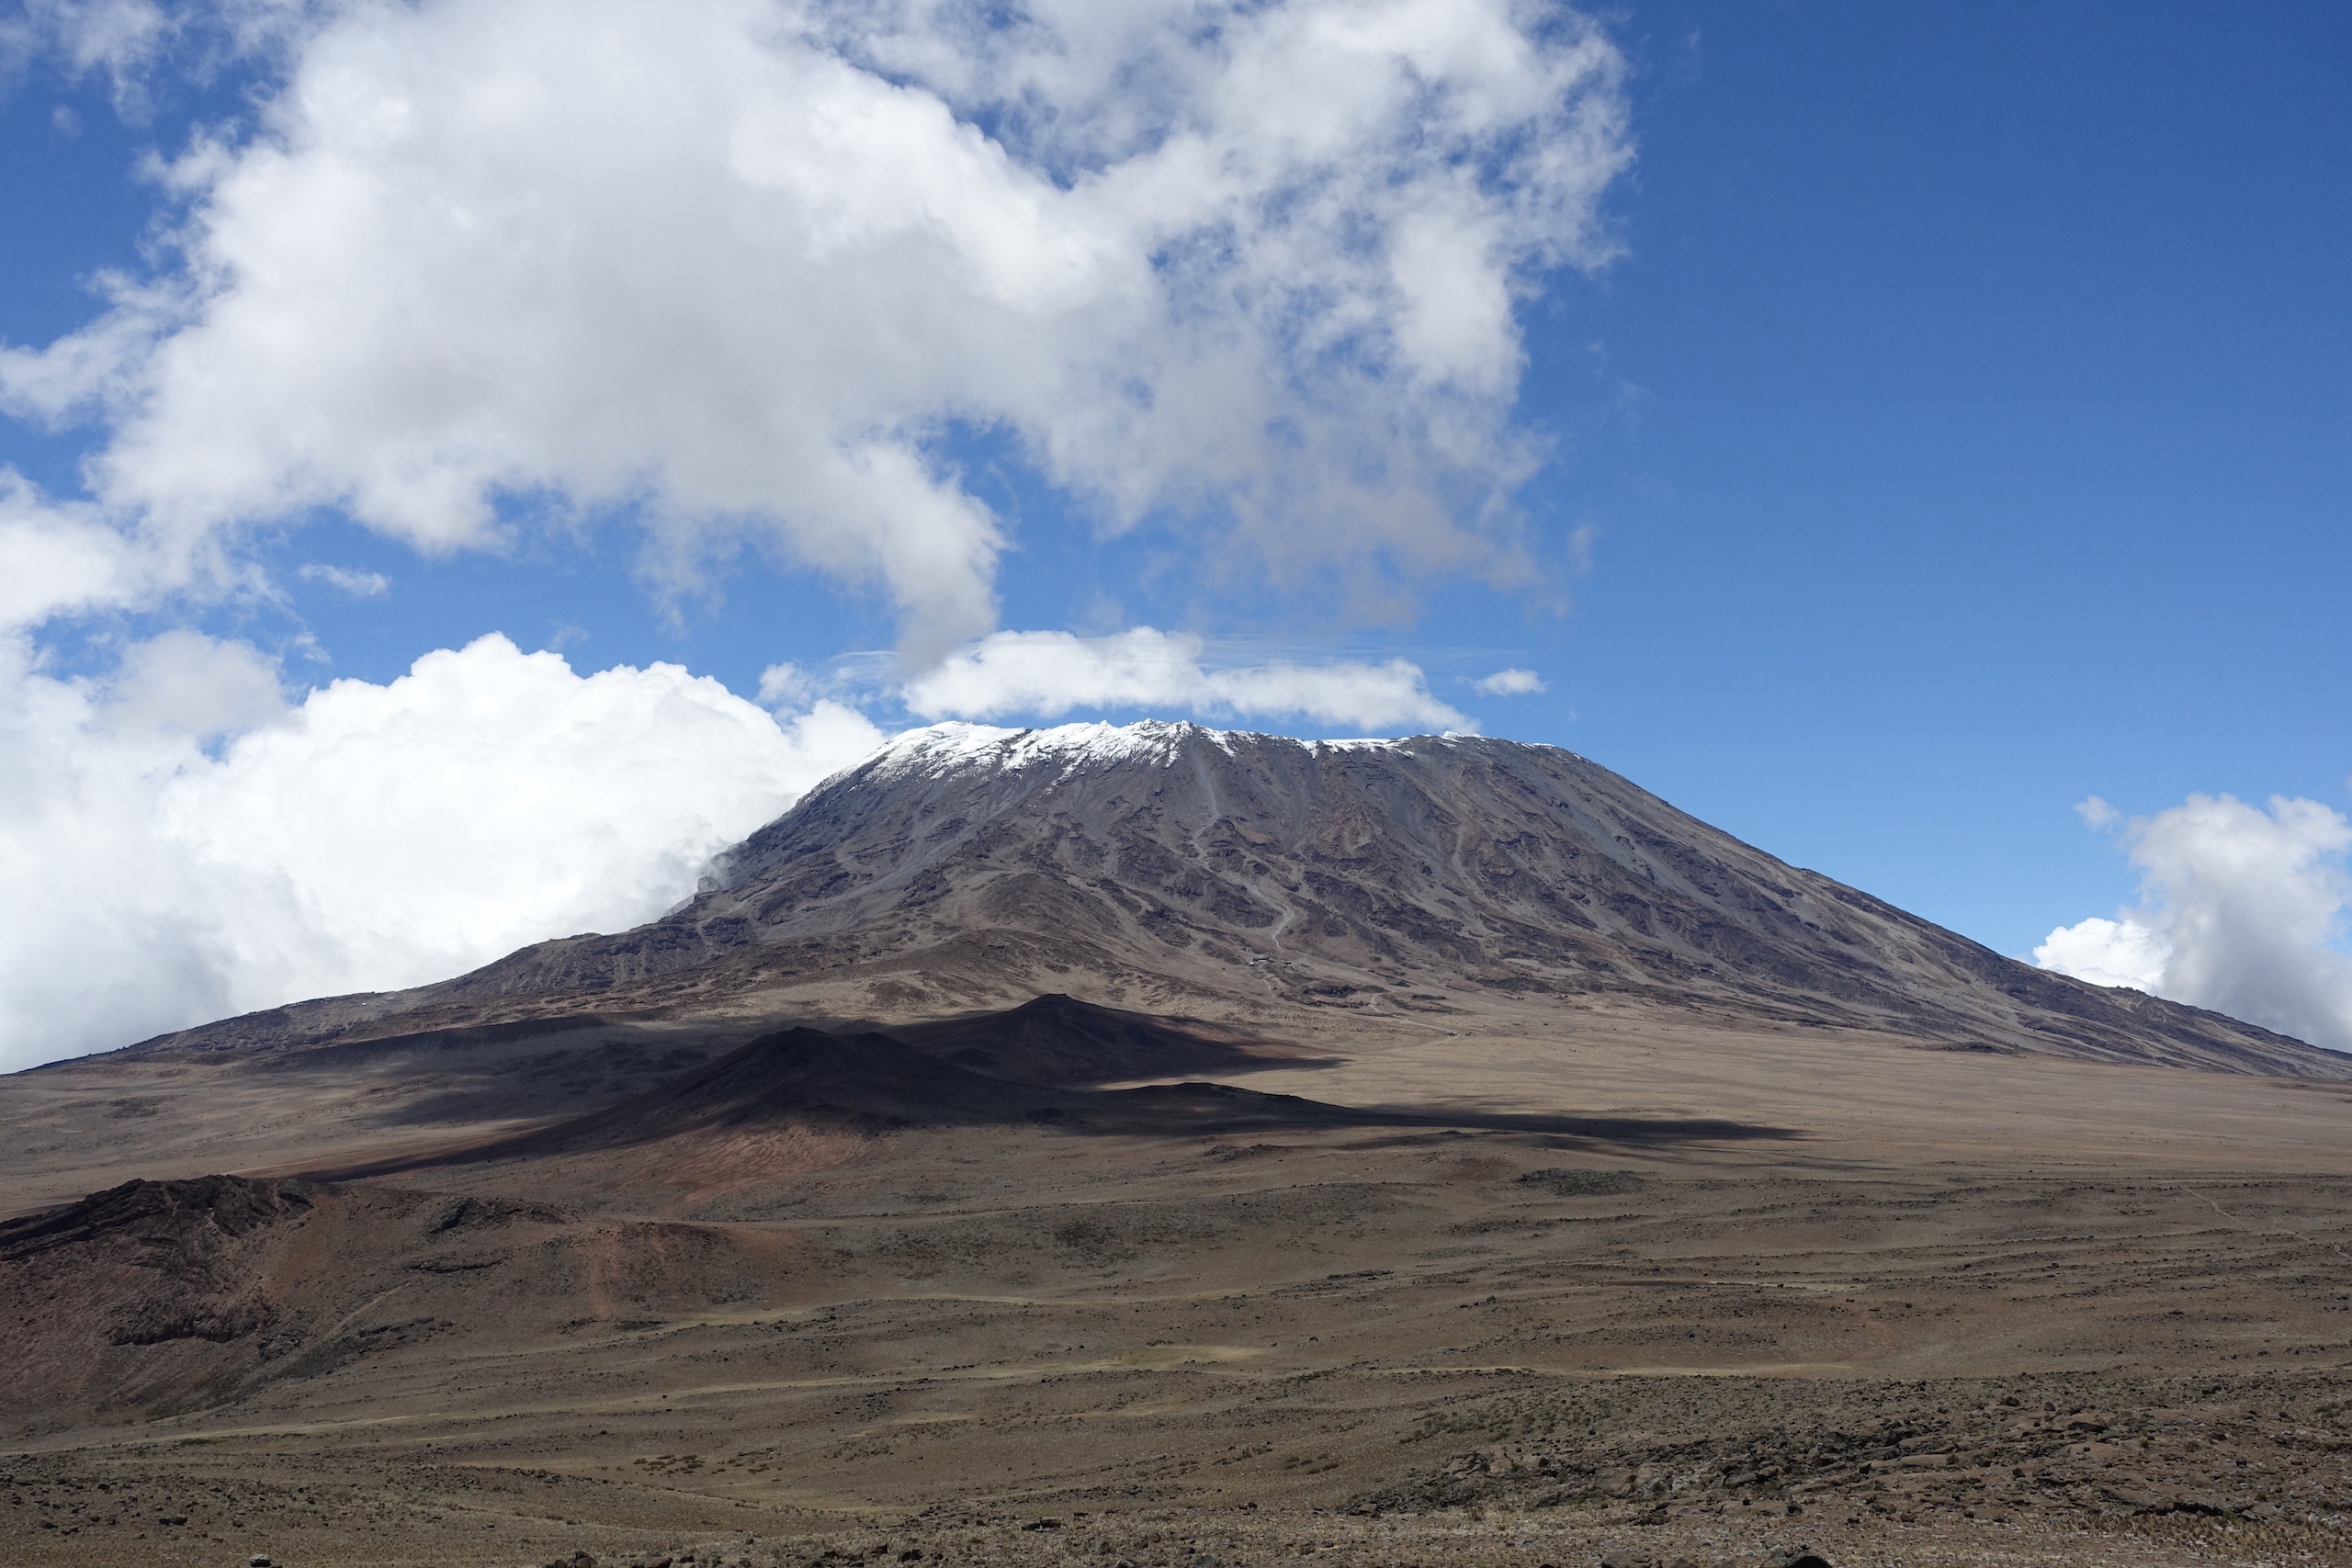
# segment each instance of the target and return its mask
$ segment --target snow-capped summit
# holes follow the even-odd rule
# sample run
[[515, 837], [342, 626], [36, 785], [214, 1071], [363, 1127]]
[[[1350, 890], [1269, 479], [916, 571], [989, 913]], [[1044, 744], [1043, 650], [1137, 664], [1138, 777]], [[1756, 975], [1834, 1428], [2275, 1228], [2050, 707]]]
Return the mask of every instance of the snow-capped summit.
[[866, 773], [877, 778], [935, 776], [968, 768], [1019, 770], [1057, 762], [1066, 769], [1132, 761], [1161, 766], [1172, 764], [1189, 742], [1211, 745], [1230, 755], [1238, 739], [1259, 745], [1285, 744], [1307, 750], [1376, 750], [1404, 746], [1405, 740], [1377, 738], [1306, 740], [1257, 732], [1222, 730], [1182, 720], [1146, 719], [1119, 727], [1104, 722], [1075, 723], [1043, 728], [1008, 728], [958, 721], [944, 722], [902, 733], [846, 773]]

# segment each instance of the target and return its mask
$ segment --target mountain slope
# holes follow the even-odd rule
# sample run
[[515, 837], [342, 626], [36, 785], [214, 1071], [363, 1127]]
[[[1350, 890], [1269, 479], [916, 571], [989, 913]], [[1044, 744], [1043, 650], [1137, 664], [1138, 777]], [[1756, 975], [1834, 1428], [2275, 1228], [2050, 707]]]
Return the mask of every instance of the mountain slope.
[[1311, 1008], [1441, 1020], [1489, 999], [1692, 1010], [1719, 1020], [1876, 1030], [1956, 1047], [2330, 1078], [2352, 1077], [2346, 1059], [2218, 1015], [2041, 972], [1729, 837], [1570, 751], [1469, 736], [1324, 743], [1150, 722], [1016, 732], [955, 724], [910, 733], [824, 785], [729, 853], [708, 890], [666, 919], [625, 933], [541, 943], [459, 979], [412, 993], [317, 1004], [152, 1042], [151, 1050], [297, 1043], [443, 1019], [451, 1025], [572, 1011], [790, 1016], [820, 995], [835, 1015], [884, 1022], [926, 1019], [1059, 992], [1226, 1019], [1273, 1032]]

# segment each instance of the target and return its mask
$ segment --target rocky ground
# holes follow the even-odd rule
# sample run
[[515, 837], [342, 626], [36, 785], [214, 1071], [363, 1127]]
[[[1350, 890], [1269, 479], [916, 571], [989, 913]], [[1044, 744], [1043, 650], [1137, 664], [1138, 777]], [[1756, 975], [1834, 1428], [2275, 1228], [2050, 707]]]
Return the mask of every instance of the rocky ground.
[[[845, 1133], [811, 1155], [717, 1133], [640, 1149], [415, 1171], [390, 1182], [173, 1189], [175, 1201], [111, 1199], [74, 1224], [10, 1227], [23, 1295], [6, 1301], [0, 1487], [22, 1562], [536, 1565], [585, 1552], [604, 1564], [1035, 1564], [1208, 1568], [1309, 1560], [1398, 1564], [1763, 1564], [1802, 1543], [1834, 1563], [2157, 1563], [2352, 1562], [2352, 1183], [2280, 1119], [2268, 1168], [2226, 1168], [2152, 1139], [2141, 1156], [2023, 1144], [1963, 1158], [1853, 1134], [1611, 1141], [1509, 1131], [1317, 1128], [1274, 1136], [1087, 1136], [1043, 1125]], [[173, 1318], [154, 1293], [174, 1280], [217, 1305]], [[70, 1272], [76, 1247], [118, 1272]]]
[[[2330, 1563], [2352, 1560], [2346, 1460], [2352, 1427], [2343, 1379], [2267, 1377], [2222, 1381], [2079, 1379], [1780, 1384], [1633, 1381], [1568, 1392], [1523, 1382], [1434, 1409], [1402, 1441], [1410, 1453], [1402, 1479], [1317, 1506], [1237, 1501], [1180, 1506], [1117, 1496], [1083, 1498], [1090, 1506], [954, 1502], [842, 1517], [726, 1498], [725, 1475], [761, 1464], [758, 1449], [640, 1456], [624, 1464], [556, 1469], [464, 1455], [357, 1468], [327, 1455], [308, 1462], [246, 1444], [135, 1446], [98, 1455], [17, 1457], [0, 1476], [23, 1562], [224, 1564], [264, 1551], [278, 1565], [463, 1562], [650, 1568], [809, 1568], [865, 1563], [1202, 1568], [1313, 1562], [1409, 1565], [1743, 1565], [1787, 1562], [1806, 1548], [1831, 1564]], [[1283, 1455], [1294, 1469], [1319, 1462], [1304, 1450]]]

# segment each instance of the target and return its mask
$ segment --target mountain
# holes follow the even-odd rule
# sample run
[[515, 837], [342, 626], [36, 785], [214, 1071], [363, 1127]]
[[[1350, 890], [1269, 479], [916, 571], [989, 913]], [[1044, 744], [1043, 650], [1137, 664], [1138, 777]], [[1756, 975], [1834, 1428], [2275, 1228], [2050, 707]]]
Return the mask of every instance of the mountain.
[[1015, 731], [952, 723], [909, 733], [822, 786], [723, 857], [703, 892], [666, 918], [629, 931], [542, 942], [458, 979], [408, 992], [313, 1002], [158, 1038], [134, 1049], [149, 1056], [232, 1049], [281, 1050], [430, 1031], [543, 1028], [570, 1017], [912, 1025], [1065, 994], [1152, 1014], [1186, 1013], [1199, 1039], [1328, 1037], [1337, 1029], [1471, 1028], [1497, 1013], [1669, 1012], [1711, 1025], [1860, 1030], [1949, 1048], [2335, 1079], [2352, 1078], [2346, 1058], [2210, 1012], [2041, 972], [1718, 831], [1577, 754], [1469, 735], [1318, 742], [1148, 721]]

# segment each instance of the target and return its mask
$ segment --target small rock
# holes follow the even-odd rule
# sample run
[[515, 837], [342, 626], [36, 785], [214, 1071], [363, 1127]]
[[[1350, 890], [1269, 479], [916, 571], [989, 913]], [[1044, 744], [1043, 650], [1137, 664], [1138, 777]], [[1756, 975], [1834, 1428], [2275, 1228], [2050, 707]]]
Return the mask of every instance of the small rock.
[[1768, 1568], [1833, 1568], [1826, 1558], [1807, 1546], [1798, 1545], [1770, 1560]]
[[272, 1558], [267, 1553], [257, 1553], [249, 1557], [247, 1568], [271, 1568]]

